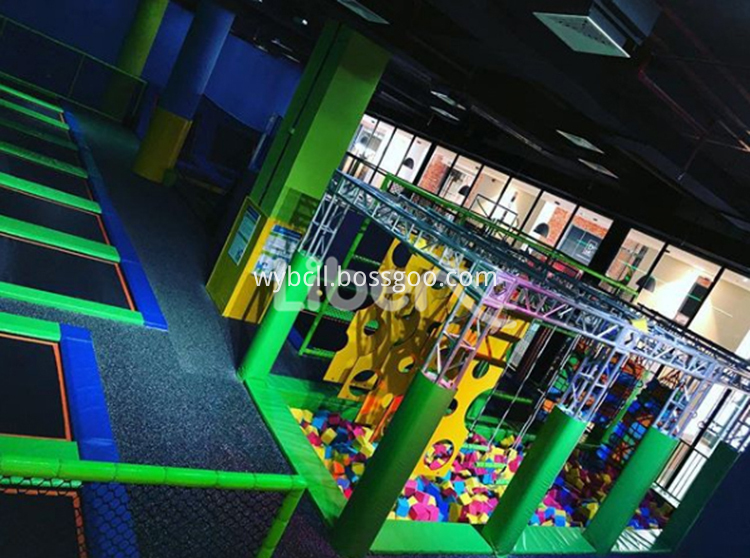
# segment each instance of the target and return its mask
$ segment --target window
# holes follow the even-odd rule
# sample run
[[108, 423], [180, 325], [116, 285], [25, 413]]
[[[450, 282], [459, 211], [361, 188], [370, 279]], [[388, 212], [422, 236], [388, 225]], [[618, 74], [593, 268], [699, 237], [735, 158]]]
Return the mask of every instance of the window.
[[456, 153], [441, 147], [437, 147], [434, 151], [425, 169], [419, 182], [419, 186], [428, 191], [434, 193], [439, 192], [457, 156]]
[[[606, 272], [606, 276], [619, 282], [635, 290], [639, 288], [639, 282], [643, 284], [648, 273], [662, 248], [665, 244], [657, 239], [635, 229], [631, 229], [620, 248], [617, 256]], [[631, 296], [625, 294], [626, 298]]]
[[721, 275], [705, 301], [696, 314], [690, 328], [699, 334], [744, 358], [750, 357], [750, 286], [750, 279], [726, 269]]
[[509, 179], [509, 176], [501, 172], [488, 167], [484, 167], [476, 181], [473, 189], [467, 198], [466, 207], [477, 214], [487, 218], [491, 218], [501, 195]]
[[520, 180], [516, 179], [512, 179], [503, 193], [501, 197], [492, 217], [498, 220], [517, 229], [520, 228], [532, 209], [540, 193], [539, 189]]
[[575, 204], [562, 199], [545, 191], [540, 197], [532, 211], [523, 229], [526, 234], [539, 241], [550, 246], [555, 246], [565, 230], [575, 208]]
[[646, 279], [642, 282], [644, 287], [639, 296], [637, 302], [683, 325], [687, 324], [696, 314], [702, 302], [711, 283], [719, 271], [718, 266], [682, 250], [669, 246], [651, 275], [652, 281]]
[[415, 137], [409, 149], [396, 174], [399, 177], [409, 182], [413, 182], [416, 176], [423, 164], [426, 156], [432, 144], [428, 141], [418, 137]]
[[612, 224], [611, 220], [583, 207], [576, 211], [560, 245], [559, 250], [584, 265], [588, 265], [597, 251], [602, 240], [606, 235]]
[[458, 157], [454, 165], [449, 171], [440, 195], [447, 200], [459, 205], [463, 205], [470, 193], [475, 180], [481, 168], [481, 164], [464, 157]]
[[394, 174], [398, 171], [403, 161], [410, 146], [414, 136], [402, 130], [397, 129], [393, 135], [389, 144], [379, 165], [380, 170]]

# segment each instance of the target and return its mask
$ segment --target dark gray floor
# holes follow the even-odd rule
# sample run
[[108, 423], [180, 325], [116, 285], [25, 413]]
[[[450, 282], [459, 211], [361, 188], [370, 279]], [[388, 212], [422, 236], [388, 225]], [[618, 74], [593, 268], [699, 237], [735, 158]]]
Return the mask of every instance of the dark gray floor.
[[[220, 317], [204, 288], [212, 262], [207, 260], [211, 245], [202, 222], [192, 213], [188, 204], [176, 191], [149, 183], [130, 172], [138, 141], [128, 130], [83, 115], [80, 120], [112, 199], [136, 249], [169, 324], [168, 333], [0, 299], [0, 310], [86, 327], [91, 331], [115, 436], [124, 462], [248, 471], [286, 473], [292, 471], [265, 426], [244, 387], [235, 378], [236, 365], [251, 335], [247, 329]], [[275, 556], [322, 558], [337, 556], [323, 538], [324, 526], [310, 500], [306, 497], [295, 515]], [[287, 348], [280, 364], [282, 373], [304, 374], [311, 372]]]

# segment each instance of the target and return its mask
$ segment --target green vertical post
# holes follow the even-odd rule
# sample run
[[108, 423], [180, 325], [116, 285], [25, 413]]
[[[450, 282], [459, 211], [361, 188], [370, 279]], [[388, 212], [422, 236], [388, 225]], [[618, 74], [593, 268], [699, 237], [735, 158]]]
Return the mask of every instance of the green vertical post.
[[139, 0], [135, 15], [128, 32], [124, 40], [116, 62], [116, 66], [129, 74], [140, 76], [145, 65], [170, 0]]
[[600, 556], [609, 553], [626, 527], [651, 486], [663, 469], [678, 443], [677, 439], [671, 437], [654, 428], [649, 429], [617, 479], [615, 483], [588, 527], [584, 530], [583, 535]]
[[289, 269], [281, 280], [282, 286], [275, 295], [262, 320], [239, 370], [240, 377], [244, 380], [264, 378], [269, 375], [276, 360], [281, 351], [297, 317], [303, 308], [310, 288], [311, 277], [316, 282], [321, 265], [319, 260], [298, 250], [294, 255]]
[[685, 536], [693, 526], [703, 509], [739, 458], [740, 454], [726, 442], [720, 442], [708, 460], [701, 469], [670, 518], [666, 526], [657, 540], [658, 547], [676, 550]]
[[296, 490], [288, 493], [284, 499], [280, 508], [261, 546], [256, 558], [272, 558], [275, 551], [304, 493], [304, 490]]
[[[299, 352], [300, 355], [305, 355], [314, 335], [322, 320], [326, 311], [330, 305], [330, 301], [327, 297], [321, 305], [300, 347]], [[366, 218], [363, 222], [340, 266], [342, 270], [347, 269], [357, 250], [370, 224], [370, 219]]]
[[118, 120], [122, 120], [131, 106], [132, 99], [139, 83], [131, 76], [140, 77], [149, 55], [167, 7], [170, 0], [139, 0], [134, 18], [124, 39], [115, 64], [120, 69], [125, 73], [115, 73], [111, 76], [109, 84], [102, 101], [102, 111]]
[[560, 407], [555, 407], [543, 425], [537, 437], [481, 533], [498, 554], [510, 554], [537, 508], [578, 443], [586, 427], [586, 423], [567, 415]]
[[357, 558], [365, 555], [372, 545], [409, 478], [422, 457], [435, 430], [449, 408], [456, 391], [435, 384], [419, 372], [415, 378], [372, 458], [368, 462], [366, 470], [332, 530], [331, 543], [338, 553], [348, 558]]

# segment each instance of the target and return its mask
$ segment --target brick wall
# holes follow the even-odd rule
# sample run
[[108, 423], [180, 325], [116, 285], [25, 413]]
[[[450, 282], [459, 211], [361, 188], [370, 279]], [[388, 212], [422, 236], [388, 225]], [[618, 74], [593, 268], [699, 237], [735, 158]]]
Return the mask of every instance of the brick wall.
[[437, 193], [447, 172], [449, 165], [441, 155], [435, 155], [429, 163], [423, 174], [419, 185], [426, 190], [433, 193]]

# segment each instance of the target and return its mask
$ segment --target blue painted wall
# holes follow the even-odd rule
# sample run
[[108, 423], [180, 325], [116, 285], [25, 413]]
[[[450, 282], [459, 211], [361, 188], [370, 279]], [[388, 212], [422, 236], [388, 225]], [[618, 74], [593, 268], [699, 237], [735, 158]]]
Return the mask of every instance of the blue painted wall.
[[206, 90], [206, 95], [223, 109], [233, 115], [245, 124], [258, 130], [263, 130], [270, 116], [275, 113], [284, 115], [300, 79], [302, 68], [284, 58], [276, 58], [231, 35], [226, 42]]
[[0, 4], [0, 13], [103, 60], [110, 63], [114, 62], [129, 25], [134, 15], [137, 3], [133, 0], [3, 0]]
[[[229, 36], [207, 88], [206, 94], [211, 100], [245, 124], [258, 130], [263, 130], [270, 116], [276, 113], [284, 114], [301, 76], [302, 68], [286, 59], [273, 57], [234, 36]], [[4, 0], [0, 5], [0, 13], [111, 63], [115, 61], [121, 44], [134, 15], [137, 0]], [[193, 17], [192, 13], [171, 1], [144, 69], [143, 76], [158, 92], [164, 87]]]

